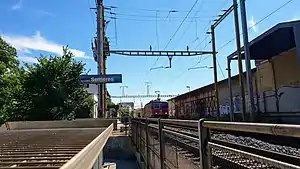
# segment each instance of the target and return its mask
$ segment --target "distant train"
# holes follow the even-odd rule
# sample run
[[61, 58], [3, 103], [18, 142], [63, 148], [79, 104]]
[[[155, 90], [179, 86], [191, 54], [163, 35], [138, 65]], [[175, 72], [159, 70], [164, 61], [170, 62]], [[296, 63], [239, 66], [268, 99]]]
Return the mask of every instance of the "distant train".
[[143, 116], [145, 117], [158, 118], [168, 118], [169, 116], [169, 109], [168, 102], [164, 101], [156, 100], [152, 100], [144, 106], [144, 112]]

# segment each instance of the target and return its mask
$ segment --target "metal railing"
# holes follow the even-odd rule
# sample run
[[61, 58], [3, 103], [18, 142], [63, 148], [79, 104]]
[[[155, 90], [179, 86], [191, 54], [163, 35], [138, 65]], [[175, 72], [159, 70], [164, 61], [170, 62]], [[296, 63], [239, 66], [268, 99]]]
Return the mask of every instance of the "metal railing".
[[105, 145], [113, 130], [113, 124], [112, 124], [107, 128], [97, 137], [91, 142], [83, 149], [59, 169], [88, 169], [93, 167], [93, 169], [99, 169], [102, 167], [103, 161], [103, 149]]
[[66, 169], [78, 169], [89, 168], [98, 169], [102, 168], [102, 152], [104, 147], [114, 128], [114, 124], [110, 124], [109, 127], [95, 128], [60, 128], [35, 129], [13, 130], [0, 132], [0, 168], [48, 168], [59, 169], [57, 168]]
[[[299, 161], [300, 157], [293, 157], [285, 154], [279, 153], [269, 150], [260, 149], [243, 145], [233, 144], [229, 142], [212, 139], [211, 136], [216, 133], [229, 132], [244, 132], [254, 136], [258, 134], [268, 135], [272, 139], [276, 140], [282, 137], [300, 138], [300, 125], [285, 125], [277, 124], [255, 123], [245, 123], [227, 122], [207, 121], [203, 119], [198, 121], [194, 120], [154, 119], [138, 118], [136, 119], [131, 119], [131, 138], [141, 156], [140, 163], [148, 168], [158, 168], [162, 169], [171, 168], [190, 168], [186, 165], [196, 165], [202, 169], [208, 169], [217, 166], [224, 168], [279, 168], [300, 169]], [[188, 157], [191, 164], [186, 164], [182, 158], [182, 153], [185, 157]]]

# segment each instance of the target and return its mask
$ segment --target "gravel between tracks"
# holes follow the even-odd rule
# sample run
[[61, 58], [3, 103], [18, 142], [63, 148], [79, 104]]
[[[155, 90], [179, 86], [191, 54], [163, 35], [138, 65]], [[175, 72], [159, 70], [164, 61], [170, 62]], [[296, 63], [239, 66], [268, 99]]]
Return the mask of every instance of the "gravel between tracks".
[[[300, 157], [300, 149], [288, 146], [279, 145], [273, 144], [260, 140], [250, 137], [241, 136], [237, 136], [229, 134], [221, 133], [212, 133], [211, 135], [211, 139], [214, 139], [227, 142], [239, 144], [255, 148], [271, 151], [288, 155]], [[190, 131], [182, 129], [177, 130], [177, 131], [181, 131], [188, 132], [196, 136], [198, 136], [198, 133], [194, 131]]]
[[235, 143], [247, 146], [266, 150], [280, 153], [295, 156], [300, 157], [300, 149], [295, 148], [286, 146], [277, 145], [262, 141], [254, 138], [241, 136], [236, 136], [229, 134], [212, 134], [211, 137], [211, 139], [215, 139], [217, 140], [224, 141], [232, 143]]

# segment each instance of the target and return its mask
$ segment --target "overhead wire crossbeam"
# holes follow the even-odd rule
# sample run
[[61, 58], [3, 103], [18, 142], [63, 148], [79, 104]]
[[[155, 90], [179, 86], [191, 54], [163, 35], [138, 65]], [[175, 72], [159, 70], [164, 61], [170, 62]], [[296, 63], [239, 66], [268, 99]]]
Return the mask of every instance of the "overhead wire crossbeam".
[[152, 51], [134, 50], [110, 50], [110, 53], [122, 55], [131, 56], [195, 56], [208, 54], [212, 54], [212, 52], [208, 51]]
[[[111, 98], [157, 98], [158, 97], [158, 95], [127, 95], [123, 96], [111, 96]], [[159, 95], [159, 96], [160, 97], [175, 97], [179, 95]]]

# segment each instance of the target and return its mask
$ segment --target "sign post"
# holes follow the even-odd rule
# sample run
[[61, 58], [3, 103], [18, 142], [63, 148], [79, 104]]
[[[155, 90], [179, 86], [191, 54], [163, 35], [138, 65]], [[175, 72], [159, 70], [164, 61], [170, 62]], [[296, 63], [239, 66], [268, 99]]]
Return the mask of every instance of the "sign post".
[[122, 74], [107, 74], [105, 75], [81, 75], [80, 78], [80, 82], [84, 84], [96, 84], [113, 83], [122, 83]]
[[[122, 83], [122, 74], [102, 74], [98, 75], [81, 75], [79, 79], [81, 84], [98, 84], [115, 83]], [[101, 100], [100, 90], [98, 90], [98, 104]], [[98, 116], [98, 112], [97, 114], [96, 112], [95, 118], [99, 117]], [[97, 111], [99, 112], [100, 109], [98, 105], [98, 110]], [[107, 94], [106, 92], [105, 94]]]

